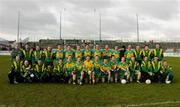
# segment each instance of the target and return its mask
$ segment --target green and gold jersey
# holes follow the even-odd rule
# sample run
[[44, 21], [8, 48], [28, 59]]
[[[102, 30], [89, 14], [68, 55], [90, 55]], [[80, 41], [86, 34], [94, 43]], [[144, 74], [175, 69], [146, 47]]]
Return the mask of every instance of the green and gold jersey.
[[71, 71], [75, 70], [75, 63], [72, 61], [66, 61], [64, 65], [64, 69], [68, 71]]
[[120, 58], [120, 51], [118, 50], [113, 50], [112, 52], [112, 56], [113, 54], [117, 60], [118, 59]]
[[164, 52], [163, 54], [163, 49], [154, 49], [153, 52], [154, 57], [158, 57], [160, 61], [163, 59], [164, 55], [163, 56]]
[[55, 50], [55, 59], [57, 60], [65, 58], [64, 57], [64, 50], [62, 49], [59, 49]]
[[117, 68], [118, 61], [117, 63], [117, 61], [113, 61], [111, 60], [110, 62], [111, 70], [116, 70]]
[[98, 56], [100, 59], [102, 57], [102, 53], [101, 50], [99, 50], [95, 49], [94, 51], [93, 49], [93, 55], [94, 57]]
[[65, 58], [68, 58], [68, 56], [72, 56], [73, 58], [74, 51], [72, 50], [66, 50], [65, 53]]
[[134, 52], [131, 50], [126, 50], [124, 54], [124, 58], [125, 57], [127, 62], [129, 62], [130, 61], [133, 56], [134, 58]]
[[152, 67], [154, 72], [156, 73], [160, 71], [162, 66], [160, 61], [154, 62], [156, 61], [152, 61]]
[[163, 65], [161, 69], [162, 73], [168, 73], [173, 71], [172, 66], [167, 65], [169, 66], [165, 66]]
[[105, 64], [104, 63], [102, 64], [100, 70], [101, 68], [101, 72], [106, 72], [110, 70], [111, 70], [111, 65], [109, 63]]
[[134, 61], [131, 60], [129, 63], [129, 68], [131, 71], [140, 70], [140, 66], [138, 62]]
[[152, 66], [151, 61], [147, 61], [146, 63], [146, 61], [142, 61], [141, 68], [143, 72], [152, 72]]
[[46, 50], [45, 52], [44, 50], [45, 58], [46, 62], [52, 62], [53, 60], [53, 55], [52, 51], [50, 51]]
[[83, 55], [83, 51], [81, 50], [75, 50], [75, 56], [76, 60], [79, 56], [81, 59]]
[[83, 71], [83, 66], [84, 66], [83, 62], [76, 62], [75, 65], [75, 69], [78, 71]]
[[100, 61], [95, 61], [93, 62], [94, 68], [95, 71], [100, 71], [101, 66], [102, 62]]
[[134, 52], [133, 52], [136, 60], [139, 61], [141, 61], [143, 58], [143, 51], [142, 50], [136, 51], [138, 50], [134, 50]]
[[36, 64], [34, 70], [37, 72], [44, 72], [45, 70], [45, 65], [44, 64], [40, 65]]
[[83, 51], [84, 57], [90, 56], [91, 58], [92, 54], [92, 50], [88, 49], [90, 50], [86, 50], [86, 49]]
[[113, 52], [109, 49], [103, 49], [102, 52], [102, 56], [105, 57], [111, 57], [112, 53]]
[[38, 50], [34, 51], [33, 52], [33, 59], [37, 62], [39, 60], [41, 60], [43, 52], [41, 50], [37, 51]]
[[28, 61], [32, 60], [33, 49], [29, 49], [29, 50], [22, 49], [23, 55], [23, 60], [28, 60]]
[[124, 70], [125, 71], [129, 70], [129, 65], [125, 62], [119, 62], [117, 65], [117, 69]]
[[13, 61], [12, 66], [11, 64], [11, 69], [12, 71], [21, 72], [22, 71], [23, 61]]
[[64, 68], [64, 64], [62, 63], [58, 63], [60, 64], [56, 64], [54, 67], [54, 71], [56, 72], [60, 72], [58, 73], [63, 72]]
[[148, 57], [148, 60], [151, 60], [152, 58], [152, 51], [148, 50], [143, 50], [143, 57]]

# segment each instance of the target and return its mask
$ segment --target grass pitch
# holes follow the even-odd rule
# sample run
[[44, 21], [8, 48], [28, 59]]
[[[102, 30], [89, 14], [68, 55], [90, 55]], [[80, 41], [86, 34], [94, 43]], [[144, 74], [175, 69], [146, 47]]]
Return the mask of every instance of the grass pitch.
[[10, 65], [10, 58], [7, 56], [0, 56], [0, 107], [30, 107], [28, 106], [34, 107], [38, 107], [71, 106], [69, 107], [76, 106], [115, 106], [119, 107], [120, 106], [124, 107], [129, 106], [139, 106], [144, 107], [144, 106], [148, 107], [150, 106], [157, 107], [161, 106], [162, 107], [166, 106], [167, 107], [180, 107], [180, 58], [166, 58], [173, 67], [174, 73], [175, 78], [173, 83], [168, 85], [164, 84], [152, 83], [154, 84], [148, 85], [141, 83], [142, 84], [132, 83], [124, 85], [119, 83], [115, 84], [113, 83], [109, 84], [103, 83], [105, 84], [89, 85], [87, 84], [82, 86], [76, 85], [63, 84], [53, 83], [35, 83], [31, 84], [25, 83], [27, 84], [9, 85], [7, 76], [9, 69]]

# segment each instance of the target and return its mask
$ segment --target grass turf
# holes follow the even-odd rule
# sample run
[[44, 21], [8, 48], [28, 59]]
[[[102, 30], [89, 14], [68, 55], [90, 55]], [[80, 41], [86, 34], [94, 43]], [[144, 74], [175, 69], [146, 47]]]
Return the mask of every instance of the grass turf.
[[[175, 76], [174, 83], [170, 84], [170, 85], [154, 83], [150, 85], [133, 83], [123, 85], [119, 83], [115, 84], [114, 83], [108, 84], [86, 85], [81, 86], [75, 85], [62, 84], [54, 83], [39, 83], [27, 84], [9, 85], [7, 75], [8, 71], [11, 64], [8, 56], [0, 56], [0, 106], [16, 107], [25, 106], [41, 107], [60, 106], [126, 106], [130, 104], [135, 104], [152, 103], [156, 102], [175, 101], [180, 101], [180, 71], [179, 73], [180, 67], [180, 58], [166, 58], [173, 67]], [[175, 104], [171, 104], [159, 105], [158, 106], [170, 106], [174, 107], [175, 106], [180, 107], [180, 102]]]

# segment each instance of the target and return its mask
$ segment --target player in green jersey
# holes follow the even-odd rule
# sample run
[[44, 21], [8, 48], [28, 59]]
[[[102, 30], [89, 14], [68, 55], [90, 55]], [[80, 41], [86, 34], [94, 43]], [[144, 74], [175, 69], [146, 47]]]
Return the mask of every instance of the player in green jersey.
[[108, 64], [108, 59], [104, 59], [100, 69], [101, 71], [102, 82], [104, 83], [106, 78], [108, 78], [108, 84], [110, 82], [111, 76], [111, 67], [109, 63]]
[[92, 51], [89, 46], [90, 45], [86, 45], [84, 50], [83, 53], [84, 59], [83, 57], [84, 61], [87, 57], [88, 56], [89, 56], [91, 60], [92, 56]]
[[36, 65], [38, 61], [38, 60], [42, 60], [42, 56], [43, 52], [41, 50], [39, 46], [36, 46], [36, 50], [34, 51], [33, 52], [33, 59], [32, 57], [33, 61], [33, 65]]
[[102, 50], [102, 53], [103, 59], [108, 59], [108, 61], [111, 57], [112, 53], [111, 48], [110, 50], [108, 45], [105, 45], [105, 49]]
[[76, 60], [75, 64], [76, 78], [79, 84], [82, 85], [84, 74], [83, 67], [84, 65], [82, 61], [81, 62], [82, 58], [80, 57], [81, 56], [77, 57], [77, 62]]
[[81, 49], [79, 45], [76, 46], [75, 55], [75, 59], [76, 61], [79, 57], [82, 61], [83, 54], [83, 51]]
[[140, 64], [136, 61], [134, 57], [132, 57], [130, 62], [129, 63], [130, 79], [131, 82], [134, 78], [135, 76], [138, 84], [139, 82], [140, 84], [141, 74], [140, 69], [141, 71], [140, 66]]
[[67, 82], [67, 80], [70, 85], [73, 80], [73, 84], [76, 84], [75, 80], [76, 82], [75, 68], [75, 64], [72, 59], [72, 58], [71, 54], [70, 56], [68, 56], [67, 60], [64, 65], [65, 77], [66, 82]]
[[112, 55], [114, 55], [116, 61], [120, 61], [120, 51], [118, 47], [119, 46], [115, 46], [114, 50], [112, 50]]
[[99, 45], [96, 45], [95, 49], [93, 51], [93, 57], [96, 58], [94, 57], [98, 56], [100, 60], [102, 56], [102, 51], [100, 49]]
[[125, 79], [127, 80], [125, 81], [129, 81], [130, 75], [128, 63], [125, 61], [125, 57], [122, 57], [121, 60], [121, 62], [117, 64], [117, 69], [119, 72], [120, 76], [120, 80]]
[[74, 50], [70, 47], [72, 46], [67, 46], [67, 49], [65, 51], [65, 59], [66, 61], [68, 57], [71, 56], [72, 60], [74, 57]]
[[32, 80], [30, 76], [32, 73], [32, 67], [27, 60], [25, 60], [23, 66], [22, 67], [22, 71], [21, 75], [23, 78], [23, 82], [32, 82]]
[[49, 45], [47, 49], [47, 50], [44, 51], [45, 59], [45, 66], [52, 66], [53, 64], [53, 54], [52, 49]]
[[155, 57], [153, 62], [152, 60], [152, 64], [153, 76], [153, 81], [156, 82], [160, 82], [160, 73], [162, 66], [161, 62], [158, 60], [158, 57], [156, 57]]
[[156, 44], [156, 47], [153, 51], [153, 55], [154, 57], [158, 57], [159, 61], [162, 61], [164, 57], [164, 53], [162, 47], [161, 49], [159, 44]]
[[118, 59], [117, 61], [114, 55], [113, 54], [110, 61], [111, 71], [111, 82], [114, 80], [116, 84], [118, 79], [118, 75], [117, 64], [119, 63]]
[[55, 50], [54, 55], [55, 59], [55, 63], [58, 64], [59, 63], [59, 59], [62, 59], [63, 61], [64, 57], [64, 50], [62, 46], [60, 45], [58, 45], [58, 49]]
[[129, 61], [130, 61], [133, 56], [134, 58], [134, 53], [132, 49], [131, 45], [128, 45], [128, 47], [124, 54], [124, 56], [126, 60], [127, 63], [129, 63]]
[[32, 63], [33, 48], [32, 50], [29, 46], [30, 45], [25, 45], [25, 49], [22, 49], [23, 56], [23, 60], [28, 60], [31, 65]]
[[93, 62], [94, 68], [94, 74], [95, 82], [98, 83], [100, 79], [101, 75], [101, 70], [100, 69], [102, 62], [100, 60], [98, 55], [97, 55], [94, 60]]
[[143, 58], [146, 57], [148, 57], [148, 61], [149, 59], [151, 62], [152, 58], [152, 52], [147, 45], [144, 47], [143, 54]]
[[46, 78], [47, 78], [47, 74], [45, 64], [41, 62], [43, 61], [39, 60], [38, 59], [38, 63], [34, 66], [34, 71], [35, 79], [34, 77], [33, 81], [38, 82], [45, 82]]
[[53, 72], [53, 77], [54, 81], [60, 82], [63, 81], [64, 77], [64, 66], [63, 59], [59, 59], [59, 62], [54, 65]]
[[135, 60], [139, 63], [140, 66], [143, 59], [143, 52], [140, 47], [141, 46], [137, 45], [135, 50], [134, 51]]

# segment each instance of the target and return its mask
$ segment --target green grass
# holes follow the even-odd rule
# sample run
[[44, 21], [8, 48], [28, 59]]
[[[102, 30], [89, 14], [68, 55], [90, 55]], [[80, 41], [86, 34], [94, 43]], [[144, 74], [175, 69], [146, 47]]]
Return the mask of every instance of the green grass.
[[[170, 84], [170, 85], [154, 83], [150, 85], [133, 83], [122, 85], [120, 83], [116, 84], [107, 84], [87, 85], [83, 85], [83, 86], [63, 84], [53, 83], [42, 83], [27, 84], [9, 85], [7, 76], [8, 72], [8, 68], [10, 67], [10, 60], [8, 56], [0, 56], [0, 107], [3, 106], [24, 107], [31, 106], [35, 107], [66, 106], [124, 106], [127, 104], [134, 104], [151, 103], [155, 102], [176, 101], [180, 101], [180, 58], [166, 58], [173, 67], [175, 76], [174, 83]], [[167, 107], [171, 106], [172, 107], [176, 106], [179, 107], [180, 103], [174, 104], [166, 104]], [[158, 106], [164, 106], [166, 105], [155, 105]]]

